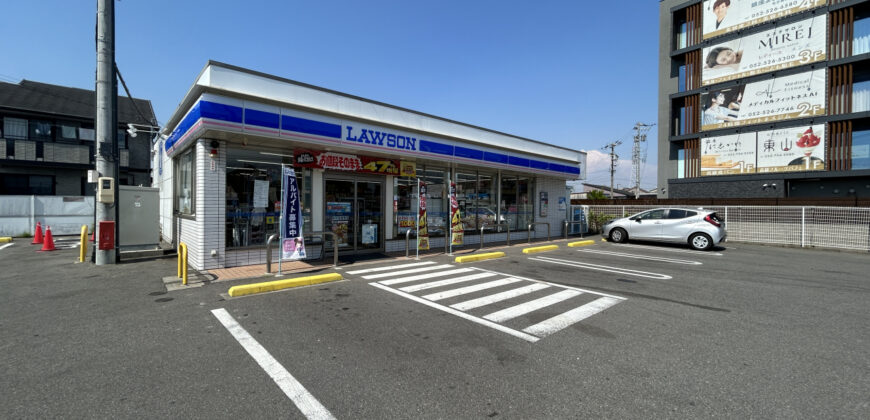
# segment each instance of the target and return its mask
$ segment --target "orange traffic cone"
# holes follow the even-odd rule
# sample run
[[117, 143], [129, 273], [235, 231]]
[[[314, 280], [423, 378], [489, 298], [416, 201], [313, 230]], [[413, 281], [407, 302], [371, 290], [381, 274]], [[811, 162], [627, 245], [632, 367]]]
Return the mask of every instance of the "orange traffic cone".
[[56, 250], [49, 225], [46, 229], [43, 246], [38, 252], [52, 251]]
[[42, 228], [40, 222], [37, 222], [34, 235], [34, 238], [31, 244], [43, 244], [44, 239], [43, 236]]
[[95, 232], [92, 232], [92, 234], [90, 238], [90, 242], [94, 242], [95, 240]]

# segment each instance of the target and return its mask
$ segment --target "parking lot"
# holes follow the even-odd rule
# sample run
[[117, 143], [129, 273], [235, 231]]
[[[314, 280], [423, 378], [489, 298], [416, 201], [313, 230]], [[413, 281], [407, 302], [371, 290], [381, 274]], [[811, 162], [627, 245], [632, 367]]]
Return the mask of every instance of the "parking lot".
[[[245, 282], [215, 283], [193, 289], [165, 293], [159, 278], [174, 270], [174, 260], [158, 260], [109, 268], [56, 263], [68, 272], [64, 280], [45, 275], [27, 284], [22, 268], [1, 275], [7, 292], [0, 303], [3, 335], [19, 338], [4, 345], [2, 359], [11, 372], [0, 381], [5, 389], [15, 389], [0, 412], [3, 417], [91, 414], [86, 407], [97, 405], [99, 417], [148, 412], [156, 416], [330, 418], [407, 418], [746, 417], [867, 417], [870, 413], [870, 357], [865, 348], [870, 332], [866, 254], [731, 244], [704, 253], [667, 245], [605, 243], [597, 240], [593, 245], [569, 249], [562, 240], [558, 251], [523, 255], [521, 244], [502, 249], [507, 257], [459, 265], [443, 254], [417, 259], [394, 258], [340, 266], [343, 281], [237, 298], [226, 297], [228, 287]], [[0, 249], [0, 261], [35, 259], [24, 245]], [[37, 310], [50, 304], [54, 311]]]

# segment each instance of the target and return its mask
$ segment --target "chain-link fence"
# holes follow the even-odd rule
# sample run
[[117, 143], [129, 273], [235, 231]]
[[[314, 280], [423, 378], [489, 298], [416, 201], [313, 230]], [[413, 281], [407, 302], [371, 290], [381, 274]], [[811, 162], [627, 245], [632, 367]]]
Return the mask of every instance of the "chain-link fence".
[[[870, 208], [840, 207], [782, 206], [705, 206], [704, 209], [715, 211], [724, 222], [729, 241], [786, 245], [805, 247], [818, 247], [870, 251]], [[604, 214], [615, 217], [623, 217], [662, 206], [624, 205], [589, 205], [590, 214]]]

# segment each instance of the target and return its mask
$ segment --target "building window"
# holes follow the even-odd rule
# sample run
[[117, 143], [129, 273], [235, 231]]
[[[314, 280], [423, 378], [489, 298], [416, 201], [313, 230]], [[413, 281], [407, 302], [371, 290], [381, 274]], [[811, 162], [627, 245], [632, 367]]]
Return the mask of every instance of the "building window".
[[95, 141], [95, 129], [91, 128], [79, 128], [79, 137], [81, 140], [90, 141]]
[[45, 175], [28, 175], [0, 174], [0, 194], [11, 195], [54, 195], [55, 191], [54, 186], [54, 177]]
[[851, 170], [864, 169], [870, 169], [870, 130], [865, 130], [863, 131], [856, 131], [852, 133], [851, 160]]
[[854, 21], [853, 50], [853, 55], [857, 55], [861, 54], [870, 53], [870, 17], [861, 19]]
[[6, 156], [4, 157], [10, 158], [14, 158], [15, 154], [15, 140], [11, 139], [6, 139], [5, 142], [5, 146]]
[[677, 179], [681, 179], [686, 177], [686, 149], [679, 149], [677, 152], [678, 156], [677, 161]]
[[194, 178], [195, 170], [195, 150], [192, 148], [179, 156], [178, 161], [176, 192], [176, 208], [179, 214], [186, 215], [195, 215], [195, 182]]
[[394, 207], [395, 211], [393, 223], [394, 225], [394, 239], [404, 238], [407, 231], [416, 229], [416, 221], [418, 209], [417, 191], [418, 181], [416, 177], [395, 177], [393, 184]]
[[863, 81], [857, 81], [853, 83], [852, 108], [852, 113], [870, 111], [870, 80], [865, 80]]
[[63, 124], [60, 127], [60, 135], [61, 139], [66, 140], [78, 140], [77, 132], [77, 128], [75, 125]]
[[128, 148], [127, 147], [127, 142], [126, 131], [120, 128], [117, 132], [118, 149], [120, 150]]
[[448, 190], [446, 182], [447, 178], [447, 172], [445, 168], [429, 167], [427, 164], [421, 172], [418, 167], [417, 173], [422, 182], [425, 182], [427, 187], [427, 217], [428, 229], [430, 236], [444, 236], [449, 233], [450, 209], [449, 201], [447, 197]]
[[4, 117], [4, 124], [3, 131], [5, 134], [5, 138], [10, 139], [27, 139], [27, 134], [28, 124], [27, 120], [18, 118]]
[[35, 139], [44, 140], [52, 140], [52, 126], [51, 122], [38, 120], [30, 120], [29, 123], [29, 131], [30, 139], [37, 140]]
[[529, 201], [529, 197], [534, 193], [531, 190], [532, 178], [509, 176], [502, 176], [501, 187], [501, 199], [499, 215], [500, 219], [510, 226], [511, 231], [526, 230], [528, 224], [532, 222], [533, 214], [533, 203]]

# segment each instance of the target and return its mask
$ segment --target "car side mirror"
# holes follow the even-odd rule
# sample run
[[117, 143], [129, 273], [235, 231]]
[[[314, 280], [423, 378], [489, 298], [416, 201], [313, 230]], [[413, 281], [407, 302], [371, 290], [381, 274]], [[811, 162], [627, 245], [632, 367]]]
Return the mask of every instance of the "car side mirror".
[[642, 219], [641, 217], [638, 217], [634, 220], [638, 223], [641, 223]]

